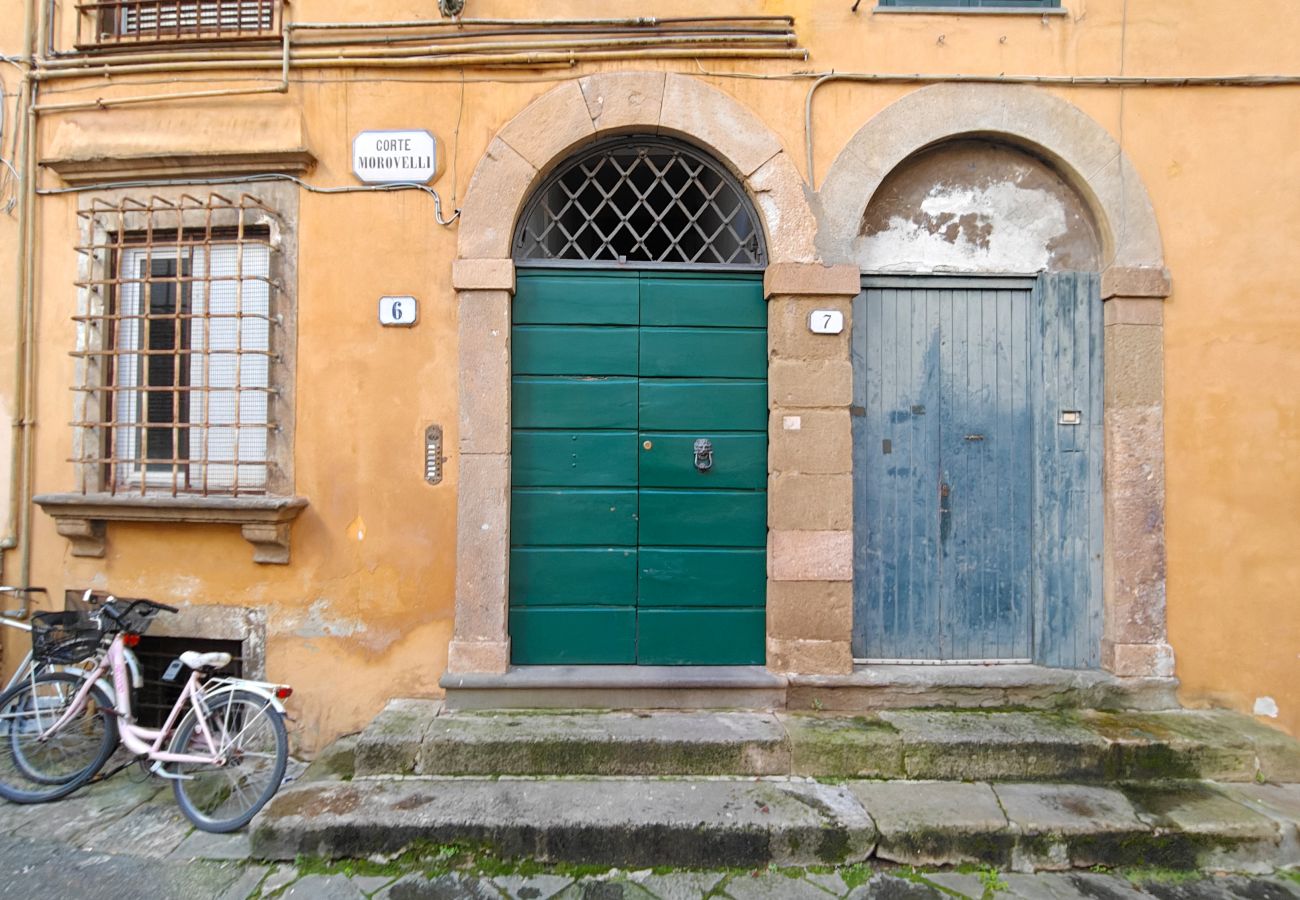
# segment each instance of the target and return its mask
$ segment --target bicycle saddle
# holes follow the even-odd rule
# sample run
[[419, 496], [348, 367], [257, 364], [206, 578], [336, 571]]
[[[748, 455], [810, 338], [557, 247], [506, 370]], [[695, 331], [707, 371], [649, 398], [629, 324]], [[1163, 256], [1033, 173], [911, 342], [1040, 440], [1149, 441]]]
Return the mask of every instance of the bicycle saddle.
[[198, 670], [207, 668], [218, 669], [223, 667], [230, 663], [232, 655], [226, 652], [214, 652], [202, 653], [195, 651], [186, 651], [180, 654], [180, 661], [189, 668]]

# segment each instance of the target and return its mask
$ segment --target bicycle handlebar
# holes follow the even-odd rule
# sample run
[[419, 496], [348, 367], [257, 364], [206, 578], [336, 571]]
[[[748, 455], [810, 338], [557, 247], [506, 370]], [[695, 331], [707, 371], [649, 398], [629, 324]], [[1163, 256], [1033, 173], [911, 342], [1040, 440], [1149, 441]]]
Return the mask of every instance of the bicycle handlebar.
[[[110, 595], [100, 606], [100, 611], [108, 616], [120, 627], [124, 630], [131, 630], [127, 625], [127, 620], [135, 613], [137, 609], [143, 607], [145, 611], [139, 617], [144, 623], [159, 611], [178, 613], [179, 609], [173, 606], [145, 599], [120, 600]], [[124, 609], [117, 605], [123, 603], [127, 604]]]

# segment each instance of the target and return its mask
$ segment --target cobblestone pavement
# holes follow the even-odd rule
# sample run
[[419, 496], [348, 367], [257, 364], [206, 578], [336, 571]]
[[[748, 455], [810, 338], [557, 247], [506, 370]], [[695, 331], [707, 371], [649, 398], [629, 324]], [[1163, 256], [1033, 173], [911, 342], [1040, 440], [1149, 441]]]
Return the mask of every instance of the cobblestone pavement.
[[415, 860], [369, 861], [330, 865], [314, 860], [269, 865], [248, 859], [248, 834], [212, 835], [194, 830], [179, 812], [166, 785], [129, 770], [60, 802], [34, 806], [0, 805], [0, 898], [118, 898], [124, 896], [227, 900], [280, 897], [298, 900], [356, 900], [366, 897], [400, 900], [696, 900], [715, 897], [727, 900], [827, 900], [832, 897], [861, 900], [946, 900], [953, 898], [1028, 900], [1300, 900], [1300, 873], [1263, 876], [1077, 872], [1024, 875], [988, 871], [934, 872], [863, 865], [824, 870], [692, 871], [594, 871], [521, 865], [510, 875], [498, 861], [469, 859], [448, 850]]

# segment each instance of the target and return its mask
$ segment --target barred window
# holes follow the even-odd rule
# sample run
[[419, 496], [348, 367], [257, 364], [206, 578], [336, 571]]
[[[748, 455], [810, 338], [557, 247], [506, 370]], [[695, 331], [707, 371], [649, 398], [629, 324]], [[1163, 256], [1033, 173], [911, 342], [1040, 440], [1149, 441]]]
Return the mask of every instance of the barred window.
[[276, 37], [280, 27], [280, 0], [94, 0], [78, 7], [89, 30], [90, 43], [146, 42], [158, 40], [257, 37]]
[[86, 362], [79, 392], [83, 395], [79, 462], [89, 489], [171, 494], [254, 494], [268, 491], [276, 351], [272, 233], [263, 221], [272, 212], [250, 195], [233, 200], [215, 194], [206, 199], [185, 196], [178, 204], [160, 198], [94, 207], [82, 214], [91, 220], [92, 243], [82, 248], [92, 258], [91, 277], [82, 282], [92, 301], [78, 320], [83, 325], [82, 346], [75, 354]]

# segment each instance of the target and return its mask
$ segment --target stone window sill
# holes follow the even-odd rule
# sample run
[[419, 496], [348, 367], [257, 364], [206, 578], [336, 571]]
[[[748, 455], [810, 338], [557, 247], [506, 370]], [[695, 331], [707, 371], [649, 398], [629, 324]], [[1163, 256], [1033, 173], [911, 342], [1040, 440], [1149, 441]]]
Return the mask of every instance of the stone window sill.
[[268, 564], [288, 564], [290, 556], [290, 524], [309, 503], [306, 497], [186, 497], [61, 493], [38, 495], [32, 499], [55, 520], [57, 531], [71, 541], [73, 556], [104, 557], [106, 544], [106, 523], [110, 521], [239, 525], [244, 538], [252, 544], [254, 562]]

